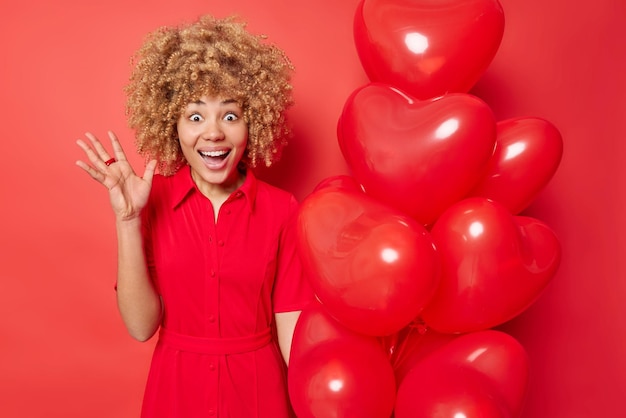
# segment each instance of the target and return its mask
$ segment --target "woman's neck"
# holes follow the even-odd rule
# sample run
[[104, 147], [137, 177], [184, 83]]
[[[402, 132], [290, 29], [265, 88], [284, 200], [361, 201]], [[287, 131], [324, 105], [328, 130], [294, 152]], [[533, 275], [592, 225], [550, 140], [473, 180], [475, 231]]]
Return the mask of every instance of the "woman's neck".
[[244, 183], [246, 176], [245, 170], [236, 170], [237, 177], [230, 182], [220, 184], [210, 183], [198, 178], [198, 175], [191, 169], [191, 176], [198, 189], [205, 197], [209, 199], [214, 209], [215, 221], [217, 221], [219, 210], [224, 202], [228, 199], [228, 197]]

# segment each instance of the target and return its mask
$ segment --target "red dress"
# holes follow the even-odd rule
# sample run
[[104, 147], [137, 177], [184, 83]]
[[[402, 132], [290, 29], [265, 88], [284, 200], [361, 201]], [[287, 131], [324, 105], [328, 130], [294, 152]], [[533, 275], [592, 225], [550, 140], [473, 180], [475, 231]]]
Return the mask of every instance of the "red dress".
[[222, 206], [216, 224], [211, 202], [198, 191], [191, 177], [189, 166], [172, 176], [155, 176], [149, 203], [144, 212], [144, 244], [150, 272], [164, 303], [164, 317], [153, 357], [143, 402], [142, 417], [192, 418], [196, 417], [245, 418], [279, 418], [291, 416], [287, 393], [285, 365], [272, 332], [274, 313], [301, 310], [311, 298], [311, 291], [303, 277], [301, 265], [297, 255], [294, 220], [298, 204], [292, 195], [257, 179], [248, 171], [245, 182]]

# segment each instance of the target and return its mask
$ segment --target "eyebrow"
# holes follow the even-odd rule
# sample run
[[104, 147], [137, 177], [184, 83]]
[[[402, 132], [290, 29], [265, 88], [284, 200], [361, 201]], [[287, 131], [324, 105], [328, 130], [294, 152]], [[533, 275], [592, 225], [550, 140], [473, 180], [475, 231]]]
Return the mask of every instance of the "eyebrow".
[[[239, 102], [237, 100], [233, 99], [226, 99], [222, 101], [221, 100], [220, 104], [223, 105], [235, 103], [235, 104], [239, 104]], [[207, 104], [201, 100], [197, 100], [192, 103], [194, 104], [199, 104], [197, 105]]]

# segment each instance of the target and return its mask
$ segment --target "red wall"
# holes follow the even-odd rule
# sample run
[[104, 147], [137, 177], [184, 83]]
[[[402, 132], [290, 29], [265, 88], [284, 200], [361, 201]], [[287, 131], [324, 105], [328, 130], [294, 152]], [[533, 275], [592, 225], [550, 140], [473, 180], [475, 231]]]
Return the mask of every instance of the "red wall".
[[[127, 337], [116, 311], [114, 296], [115, 249], [114, 230], [105, 192], [73, 165], [80, 153], [74, 141], [89, 129], [103, 136], [107, 129], [117, 130], [128, 150], [132, 150], [132, 137], [125, 124], [123, 86], [128, 74], [128, 59], [148, 30], [208, 12], [221, 16], [237, 13], [249, 21], [250, 30], [266, 33], [289, 53], [297, 69], [295, 81], [297, 105], [292, 113], [297, 135], [286, 154], [286, 160], [265, 177], [303, 197], [325, 176], [348, 173], [335, 138], [336, 122], [346, 97], [366, 80], [355, 51], [352, 36], [352, 20], [357, 0], [295, 2], [287, 0], [175, 1], [112, 0], [106, 3], [71, 0], [20, 2], [4, 0], [0, 5], [0, 90], [2, 98], [0, 200], [0, 417], [136, 417], [153, 342], [141, 345]], [[552, 226], [563, 246], [563, 261], [558, 274], [540, 299], [527, 311], [503, 327], [526, 346], [531, 360], [531, 385], [524, 418], [618, 417], [626, 394], [625, 280], [624, 249], [626, 178], [623, 162], [625, 153], [626, 51], [626, 5], [621, 0], [598, 0], [581, 4], [563, 0], [501, 0], [507, 18], [503, 42], [492, 64], [473, 92], [487, 101], [499, 119], [517, 116], [540, 116], [554, 123], [563, 134], [565, 150], [559, 171], [527, 212]]]

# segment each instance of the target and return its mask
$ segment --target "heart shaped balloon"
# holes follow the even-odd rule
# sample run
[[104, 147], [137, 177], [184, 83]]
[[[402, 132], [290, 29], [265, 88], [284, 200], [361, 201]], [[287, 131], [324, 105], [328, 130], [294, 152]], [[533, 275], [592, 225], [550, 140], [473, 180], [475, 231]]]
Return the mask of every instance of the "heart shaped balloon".
[[529, 366], [527, 353], [516, 339], [505, 333], [493, 330], [485, 330], [462, 335], [437, 348], [427, 356], [420, 358], [399, 382], [397, 396], [396, 417], [429, 417], [431, 412], [435, 410], [441, 411], [445, 409], [463, 411], [466, 416], [487, 416], [491, 417], [520, 416], [528, 385]]
[[312, 287], [318, 298], [332, 316], [345, 326], [362, 334], [374, 336], [390, 335], [404, 327], [418, 315], [431, 298], [436, 288], [439, 271], [439, 260], [430, 235], [426, 228], [412, 219], [359, 192], [343, 187], [329, 186], [319, 188], [302, 202], [298, 219], [298, 240], [300, 253]]
[[363, 0], [358, 4], [354, 19], [354, 37], [356, 49], [363, 68], [371, 81], [385, 83], [399, 88], [420, 99], [427, 99], [453, 92], [468, 92], [480, 78], [495, 56], [502, 39], [504, 28], [504, 14], [500, 3], [496, 0], [388, 0]]
[[383, 347], [381, 343], [377, 337], [368, 336], [358, 333], [347, 328], [334, 319], [318, 301], [313, 301], [302, 310], [294, 330], [291, 348], [290, 359], [290, 365], [297, 365], [306, 354], [317, 346], [330, 342], [340, 341], [352, 343], [360, 345], [368, 345], [379, 348]]
[[437, 292], [422, 314], [423, 319], [427, 325], [440, 332], [459, 333], [491, 328], [507, 321], [518, 315], [534, 302], [557, 271], [561, 254], [559, 241], [552, 230], [542, 222], [533, 218], [513, 215], [503, 206], [491, 200], [476, 197], [463, 200], [450, 207], [437, 221], [431, 231], [435, 244], [442, 259], [443, 271]]
[[289, 395], [294, 411], [298, 418], [370, 417], [375, 418], [387, 418], [391, 416], [395, 400], [396, 386], [392, 369], [383, 349], [349, 340], [329, 341], [316, 346], [304, 354], [297, 366], [288, 368], [288, 385]]
[[313, 191], [315, 192], [326, 187], [332, 187], [357, 192], [361, 192], [363, 191], [360, 185], [356, 179], [348, 175], [338, 175], [334, 176], [331, 176], [324, 179], [317, 184]]
[[454, 418], [458, 417], [469, 418], [513, 418], [514, 416], [508, 409], [504, 400], [498, 396], [498, 390], [483, 376], [470, 368], [461, 368], [446, 365], [435, 369], [431, 367], [417, 367], [411, 371], [398, 387], [394, 414], [394, 418], [428, 418], [439, 417]]
[[561, 135], [557, 128], [547, 120], [532, 117], [524, 118], [520, 117], [497, 122], [497, 138], [494, 154], [488, 165], [486, 175], [477, 185], [470, 195], [486, 197], [499, 202], [509, 209], [510, 213], [517, 214], [527, 207], [553, 176], [559, 166], [563, 152], [563, 143]]
[[447, 95], [437, 99], [418, 101], [396, 89], [382, 84], [371, 83], [358, 89], [347, 99], [338, 123], [338, 138], [341, 151], [356, 180], [361, 184], [367, 194], [407, 214], [423, 224], [431, 224], [449, 206], [465, 197], [481, 179], [492, 156], [496, 140], [496, 121], [490, 107], [475, 96], [460, 93]]
[[523, 346], [512, 335], [496, 330], [485, 330], [462, 335], [438, 349], [427, 361], [432, 363], [436, 367], [436, 363], [454, 365], [461, 367], [468, 367], [480, 373], [488, 379], [498, 391], [500, 396], [506, 403], [513, 416], [518, 416], [522, 409], [529, 382], [529, 361], [527, 353]]
[[394, 335], [394, 343], [390, 348], [390, 362], [394, 370], [397, 382], [401, 382], [406, 374], [419, 362], [424, 358], [445, 344], [458, 337], [456, 334], [449, 334], [439, 333], [422, 325], [420, 326], [410, 325]]

